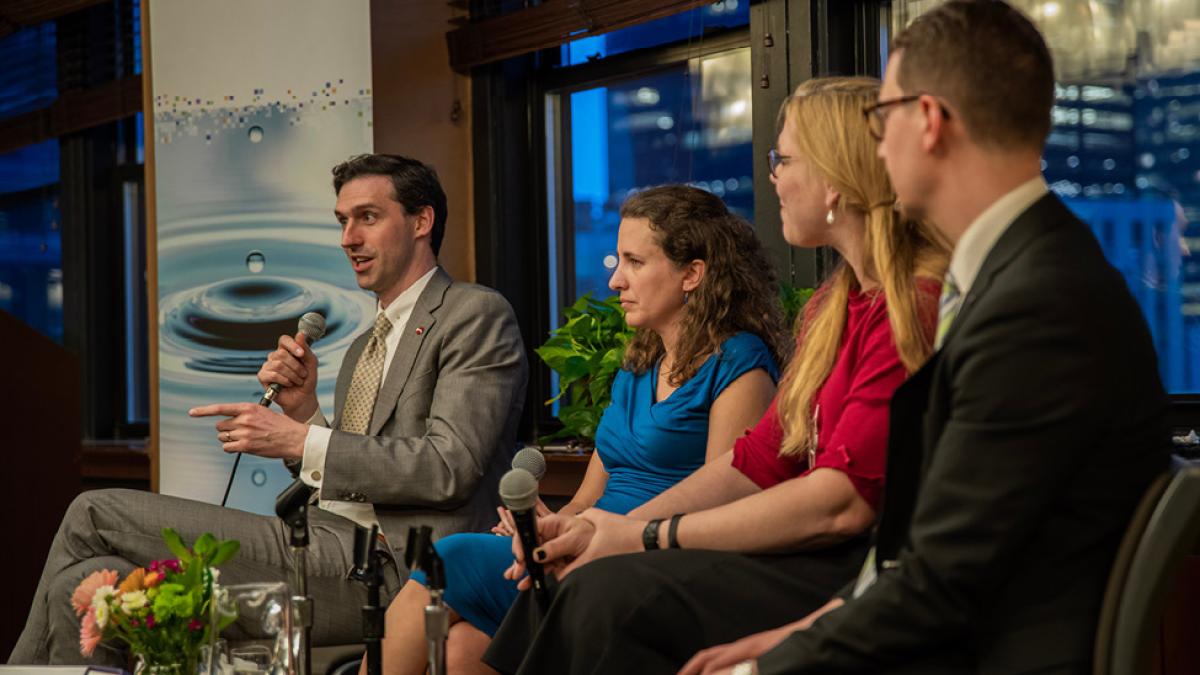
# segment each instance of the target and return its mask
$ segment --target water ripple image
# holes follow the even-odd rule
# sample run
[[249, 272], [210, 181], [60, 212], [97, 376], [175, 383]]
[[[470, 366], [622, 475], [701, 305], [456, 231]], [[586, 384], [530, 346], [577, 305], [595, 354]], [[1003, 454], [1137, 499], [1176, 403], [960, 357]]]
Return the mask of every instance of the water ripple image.
[[[259, 87], [246, 96], [227, 95], [221, 99], [156, 94], [155, 130], [158, 207], [159, 444], [162, 466], [160, 489], [165, 493], [213, 502], [220, 500], [234, 457], [223, 452], [212, 427], [216, 419], [188, 419], [186, 410], [205, 403], [256, 401], [262, 391], [255, 375], [281, 335], [295, 335], [300, 315], [315, 311], [326, 317], [327, 334], [312, 347], [319, 361], [317, 395], [326, 414], [332, 416], [334, 385], [343, 354], [355, 337], [368, 327], [375, 311], [375, 297], [359, 289], [340, 245], [340, 229], [332, 213], [335, 200], [330, 181], [331, 166], [371, 147], [369, 90], [342, 91], [340, 79], [330, 78], [308, 87], [284, 89], [277, 94]], [[244, 456], [227, 505], [260, 513], [270, 513], [275, 494], [292, 480], [279, 461]]]

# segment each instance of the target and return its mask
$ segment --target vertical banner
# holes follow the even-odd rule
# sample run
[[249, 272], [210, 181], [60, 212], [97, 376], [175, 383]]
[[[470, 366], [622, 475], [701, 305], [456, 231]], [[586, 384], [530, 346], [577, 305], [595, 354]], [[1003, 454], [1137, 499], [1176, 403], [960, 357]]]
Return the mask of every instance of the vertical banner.
[[[158, 0], [149, 7], [156, 229], [158, 328], [158, 488], [161, 493], [220, 503], [234, 459], [222, 451], [211, 419], [190, 420], [187, 409], [211, 402], [256, 402], [262, 392], [255, 375], [280, 334], [294, 334], [300, 315], [315, 310], [327, 318], [327, 335], [314, 347], [320, 361], [318, 393], [324, 411], [331, 413], [334, 382], [344, 351], [374, 313], [374, 298], [359, 290], [339, 243], [330, 170], [337, 162], [372, 149], [369, 0]], [[281, 462], [245, 455], [241, 461], [227, 505], [260, 513], [272, 513], [274, 495], [292, 480]]]

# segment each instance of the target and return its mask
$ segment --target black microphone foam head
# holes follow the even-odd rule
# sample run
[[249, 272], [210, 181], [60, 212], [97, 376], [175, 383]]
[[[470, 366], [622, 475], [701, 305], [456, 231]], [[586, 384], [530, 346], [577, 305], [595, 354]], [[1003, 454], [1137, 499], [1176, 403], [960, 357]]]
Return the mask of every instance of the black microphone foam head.
[[309, 344], [314, 342], [324, 336], [326, 329], [326, 321], [324, 316], [317, 312], [309, 312], [302, 315], [298, 322], [298, 331], [304, 334]]
[[515, 453], [510, 466], [514, 469], [523, 469], [529, 472], [536, 480], [540, 481], [545, 474], [547, 466], [544, 455], [538, 450], [532, 447], [526, 447]]
[[512, 511], [523, 511], [535, 507], [538, 495], [538, 482], [530, 472], [520, 468], [514, 468], [504, 474], [499, 485], [499, 494], [505, 505]]

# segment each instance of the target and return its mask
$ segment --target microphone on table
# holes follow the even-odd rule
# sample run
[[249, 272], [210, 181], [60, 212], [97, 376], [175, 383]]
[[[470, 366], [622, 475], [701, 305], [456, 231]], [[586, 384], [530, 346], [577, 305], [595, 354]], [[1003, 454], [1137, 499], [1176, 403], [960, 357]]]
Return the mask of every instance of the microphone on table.
[[[304, 334], [309, 346], [325, 335], [326, 328], [326, 321], [324, 316], [317, 312], [309, 312], [302, 315], [298, 321], [298, 332]], [[258, 404], [265, 407], [269, 406], [282, 387], [279, 383], [271, 383], [259, 400]], [[239, 451], [236, 455], [222, 500], [221, 507], [226, 505], [242, 454]], [[281, 495], [302, 492], [304, 484], [297, 478]], [[311, 494], [311, 488], [307, 491]]]
[[532, 583], [534, 596], [543, 610], [550, 604], [542, 564], [531, 557], [538, 544], [535, 512], [538, 496], [538, 482], [530, 472], [521, 468], [515, 468], [505, 473], [500, 482], [499, 493], [502, 500], [511, 513], [524, 554], [525, 566]]
[[523, 469], [529, 472], [533, 476], [536, 481], [540, 481], [545, 474], [547, 466], [544, 455], [538, 450], [532, 447], [526, 447], [515, 453], [511, 463], [511, 468], [516, 469]]
[[[298, 322], [298, 332], [302, 333], [307, 339], [307, 344], [311, 345], [325, 335], [326, 327], [326, 320], [322, 314], [315, 312], [308, 312], [301, 316]], [[268, 387], [259, 401], [260, 406], [269, 406], [283, 386], [278, 383], [271, 383]]]

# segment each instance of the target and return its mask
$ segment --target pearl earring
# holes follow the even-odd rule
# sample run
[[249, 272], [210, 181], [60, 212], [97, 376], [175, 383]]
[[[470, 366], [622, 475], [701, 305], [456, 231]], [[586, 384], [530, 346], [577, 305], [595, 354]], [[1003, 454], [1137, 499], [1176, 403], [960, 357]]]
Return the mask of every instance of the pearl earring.
[[833, 225], [835, 220], [835, 215], [833, 209], [830, 209], [827, 213], [826, 220], [827, 225]]

